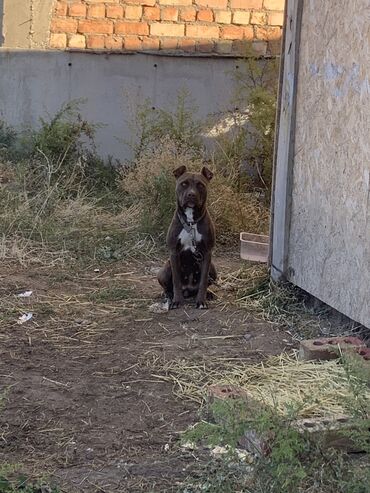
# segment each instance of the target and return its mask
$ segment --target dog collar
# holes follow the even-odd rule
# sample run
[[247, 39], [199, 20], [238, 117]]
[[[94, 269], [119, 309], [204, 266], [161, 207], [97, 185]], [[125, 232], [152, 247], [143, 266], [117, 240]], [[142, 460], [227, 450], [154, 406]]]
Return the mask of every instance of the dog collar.
[[177, 214], [179, 220], [187, 233], [191, 233], [193, 231], [194, 227], [194, 225], [198, 223], [205, 215], [206, 211], [204, 211], [202, 215], [195, 221], [193, 221], [190, 223], [187, 222], [178, 211]]

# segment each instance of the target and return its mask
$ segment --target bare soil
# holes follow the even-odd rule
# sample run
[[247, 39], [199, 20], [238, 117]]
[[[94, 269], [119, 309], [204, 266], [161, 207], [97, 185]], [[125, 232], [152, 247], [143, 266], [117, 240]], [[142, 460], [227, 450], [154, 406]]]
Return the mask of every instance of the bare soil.
[[[0, 414], [0, 463], [21, 464], [22, 470], [32, 475], [51, 477], [63, 492], [164, 492], [177, 491], [179, 485], [194, 469], [195, 457], [178, 446], [179, 433], [199, 419], [198, 404], [178, 399], [172, 392], [172, 385], [155, 377], [161, 373], [161, 363], [173, 359], [242, 358], [254, 362], [292, 347], [292, 341], [283, 328], [254, 319], [251, 315], [232, 304], [233, 294], [217, 288], [217, 301], [211, 302], [210, 310], [196, 310], [190, 304], [178, 310], [157, 314], [149, 311], [149, 306], [160, 298], [160, 289], [154, 277], [158, 262], [133, 262], [129, 264], [122, 262], [108, 266], [68, 267], [22, 267], [11, 265], [2, 268], [0, 279], [1, 310], [0, 317], [0, 387], [3, 394], [3, 408]], [[217, 258], [216, 264], [221, 274], [240, 268], [239, 259]], [[33, 319], [21, 325], [17, 323], [18, 316], [32, 311]], [[34, 290], [30, 298], [20, 299], [16, 295], [26, 289]]]

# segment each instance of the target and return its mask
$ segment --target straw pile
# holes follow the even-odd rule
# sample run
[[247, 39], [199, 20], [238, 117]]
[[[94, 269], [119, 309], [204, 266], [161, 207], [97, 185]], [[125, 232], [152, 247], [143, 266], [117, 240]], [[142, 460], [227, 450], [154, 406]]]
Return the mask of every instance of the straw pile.
[[[290, 355], [285, 354], [270, 358], [266, 362], [255, 365], [251, 365], [244, 362], [237, 362], [213, 361], [201, 364], [191, 363], [184, 361], [173, 361], [166, 364], [165, 369], [166, 374], [163, 378], [174, 383], [174, 393], [180, 397], [192, 400], [200, 404], [205, 404], [208, 386], [214, 384], [232, 384], [244, 388], [252, 398], [268, 406], [272, 406], [280, 414], [285, 415], [293, 408], [299, 417], [305, 418], [314, 417], [332, 417], [349, 413], [355, 398], [354, 389], [361, 382], [354, 376], [349, 376], [342, 364], [335, 360], [322, 362], [299, 361], [295, 353]], [[365, 386], [361, 396], [370, 404], [370, 389]]]

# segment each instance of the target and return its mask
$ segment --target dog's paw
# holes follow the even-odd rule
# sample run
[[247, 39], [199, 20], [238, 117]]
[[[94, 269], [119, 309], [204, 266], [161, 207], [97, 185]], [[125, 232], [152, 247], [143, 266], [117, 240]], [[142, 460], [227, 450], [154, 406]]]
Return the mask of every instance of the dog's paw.
[[175, 299], [170, 302], [170, 307], [169, 307], [172, 311], [172, 309], [176, 309], [182, 306], [184, 302], [184, 300], [177, 300]]
[[200, 301], [202, 302], [197, 301], [196, 304], [196, 308], [199, 309], [208, 309], [208, 306], [206, 302], [204, 301]]

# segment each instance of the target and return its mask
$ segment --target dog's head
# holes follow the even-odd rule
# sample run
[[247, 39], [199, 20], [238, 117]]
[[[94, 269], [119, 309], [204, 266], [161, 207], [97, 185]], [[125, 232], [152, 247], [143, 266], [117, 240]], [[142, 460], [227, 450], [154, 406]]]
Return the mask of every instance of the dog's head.
[[186, 166], [183, 165], [173, 171], [176, 179], [176, 193], [178, 204], [182, 209], [189, 207], [201, 210], [205, 207], [207, 198], [207, 188], [209, 183], [213, 176], [213, 174], [207, 167], [203, 167], [200, 173], [194, 173], [188, 172]]

